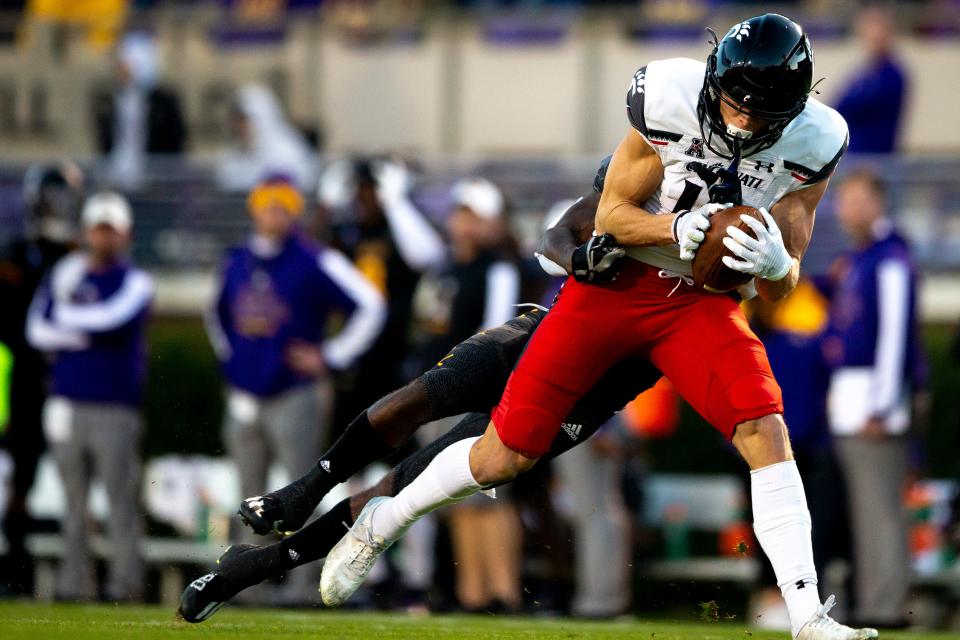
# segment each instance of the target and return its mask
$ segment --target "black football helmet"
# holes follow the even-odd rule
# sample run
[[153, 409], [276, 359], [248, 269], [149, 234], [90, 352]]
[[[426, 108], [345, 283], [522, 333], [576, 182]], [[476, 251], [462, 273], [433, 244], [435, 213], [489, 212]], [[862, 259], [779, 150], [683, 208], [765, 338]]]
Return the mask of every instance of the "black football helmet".
[[[703, 138], [710, 149], [721, 156], [732, 157], [739, 153], [745, 157], [770, 147], [778, 140], [789, 123], [802, 112], [811, 89], [814, 65], [813, 53], [807, 36], [798, 24], [779, 14], [767, 13], [734, 25], [720, 41], [714, 40], [715, 47], [707, 59], [704, 83], [698, 102], [698, 113]], [[721, 101], [744, 113], [767, 120], [767, 128], [748, 137], [740, 135], [726, 126], [720, 114]]]

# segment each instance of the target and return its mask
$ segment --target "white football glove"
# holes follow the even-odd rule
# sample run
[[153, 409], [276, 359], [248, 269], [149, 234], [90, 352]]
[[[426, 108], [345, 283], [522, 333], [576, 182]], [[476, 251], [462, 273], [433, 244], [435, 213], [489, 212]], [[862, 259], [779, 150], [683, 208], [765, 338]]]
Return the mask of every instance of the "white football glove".
[[672, 228], [674, 239], [680, 246], [680, 259], [688, 262], [693, 260], [696, 252], [705, 237], [705, 232], [710, 226], [709, 217], [718, 211], [731, 207], [733, 204], [725, 204], [709, 203], [695, 209], [679, 213], [674, 219]]
[[383, 206], [388, 206], [393, 203], [407, 198], [413, 184], [413, 176], [406, 166], [401, 161], [391, 160], [377, 162], [373, 168], [373, 176], [376, 181], [378, 198]]
[[744, 214], [740, 217], [756, 234], [756, 239], [736, 227], [727, 226], [727, 235], [723, 240], [724, 244], [739, 260], [729, 256], [722, 257], [723, 262], [728, 268], [764, 279], [774, 281], [784, 278], [792, 268], [793, 260], [784, 245], [781, 233], [774, 219], [765, 208], [759, 208], [760, 212], [766, 222], [766, 226], [752, 217]]

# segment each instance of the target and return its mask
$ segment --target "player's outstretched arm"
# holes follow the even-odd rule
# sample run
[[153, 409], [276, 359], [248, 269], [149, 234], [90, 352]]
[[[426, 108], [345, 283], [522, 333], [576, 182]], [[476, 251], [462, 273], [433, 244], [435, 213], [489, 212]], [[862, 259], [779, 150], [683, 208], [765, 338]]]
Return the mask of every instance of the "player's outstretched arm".
[[595, 191], [579, 199], [565, 211], [555, 225], [546, 231], [535, 254], [545, 272], [553, 276], [572, 275], [579, 282], [602, 284], [614, 281], [618, 275], [620, 263], [626, 252], [611, 234], [594, 235], [595, 218], [605, 175], [611, 157], [606, 157], [595, 181]]
[[582, 197], [568, 209], [563, 214], [554, 226], [546, 230], [535, 252], [543, 256], [552, 262], [562, 267], [569, 275], [573, 274], [572, 256], [575, 250], [581, 245], [589, 240], [593, 233], [596, 214], [601, 195], [594, 190], [589, 195]]
[[655, 193], [663, 178], [663, 166], [659, 156], [637, 131], [631, 129], [618, 146], [608, 169], [595, 221], [598, 234], [609, 233], [622, 245], [645, 246], [675, 244], [672, 228], [674, 215], [653, 215], [638, 206]]

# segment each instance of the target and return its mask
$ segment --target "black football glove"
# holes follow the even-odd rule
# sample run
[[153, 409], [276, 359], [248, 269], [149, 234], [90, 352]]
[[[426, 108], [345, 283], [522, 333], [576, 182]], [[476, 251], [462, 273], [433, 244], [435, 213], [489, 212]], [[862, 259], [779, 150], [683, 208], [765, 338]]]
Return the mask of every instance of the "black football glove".
[[575, 249], [572, 256], [573, 275], [578, 282], [597, 283], [613, 282], [619, 273], [621, 260], [626, 254], [625, 249], [617, 243], [616, 239], [610, 234], [604, 234], [599, 236], [593, 236], [585, 243]]

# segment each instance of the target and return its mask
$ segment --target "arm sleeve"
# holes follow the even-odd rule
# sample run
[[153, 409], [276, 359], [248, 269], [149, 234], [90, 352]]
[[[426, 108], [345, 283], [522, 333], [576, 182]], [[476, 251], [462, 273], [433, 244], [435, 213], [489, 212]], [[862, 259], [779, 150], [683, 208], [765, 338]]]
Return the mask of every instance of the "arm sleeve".
[[227, 362], [232, 356], [232, 349], [230, 338], [232, 331], [232, 323], [228, 312], [227, 269], [226, 265], [221, 272], [219, 292], [214, 303], [206, 309], [203, 316], [204, 324], [210, 343], [219, 362]]
[[903, 260], [889, 259], [880, 263], [877, 272], [878, 309], [878, 328], [871, 397], [872, 415], [884, 416], [895, 407], [901, 396], [909, 327], [910, 272]]
[[75, 304], [61, 300], [53, 307], [53, 316], [56, 324], [63, 328], [94, 333], [102, 333], [119, 329], [132, 321], [151, 304], [154, 293], [153, 281], [147, 274], [140, 271], [130, 271], [126, 276], [120, 288], [106, 300], [92, 304]]
[[370, 348], [382, 329], [386, 319], [386, 305], [383, 297], [341, 253], [327, 248], [318, 257], [318, 265], [321, 271], [354, 305], [353, 311], [338, 334], [324, 343], [323, 350], [325, 362], [333, 369], [345, 369]]
[[49, 317], [52, 310], [52, 302], [50, 298], [49, 283], [44, 283], [37, 291], [28, 310], [25, 332], [28, 343], [37, 350], [46, 352], [83, 350], [89, 346], [89, 339], [83, 332], [65, 329], [54, 324]]
[[518, 271], [515, 265], [507, 262], [496, 262], [488, 268], [486, 280], [487, 291], [483, 322], [481, 329], [485, 330], [502, 325], [516, 315], [514, 306], [517, 302], [519, 297], [520, 280]]
[[444, 243], [440, 235], [430, 224], [408, 198], [401, 198], [388, 203], [384, 208], [385, 216], [401, 257], [410, 268], [420, 272], [441, 267], [444, 263], [446, 254]]

